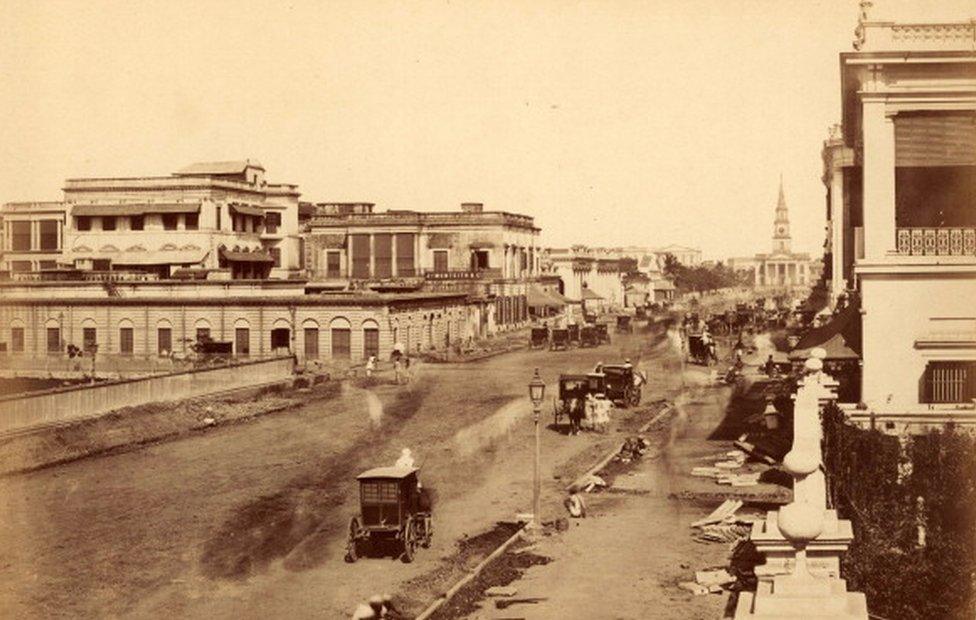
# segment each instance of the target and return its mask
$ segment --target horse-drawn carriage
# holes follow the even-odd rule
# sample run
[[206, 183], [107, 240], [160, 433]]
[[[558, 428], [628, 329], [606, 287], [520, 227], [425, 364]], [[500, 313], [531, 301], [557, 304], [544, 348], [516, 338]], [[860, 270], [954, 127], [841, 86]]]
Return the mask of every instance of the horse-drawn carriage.
[[577, 422], [585, 416], [586, 397], [590, 394], [603, 394], [605, 387], [605, 375], [598, 373], [590, 373], [588, 374], [563, 374], [559, 376], [558, 395], [554, 397], [553, 405], [554, 413], [554, 426], [558, 428], [562, 418], [566, 418], [570, 422], [576, 417]]
[[549, 346], [550, 350], [566, 350], [569, 346], [569, 330], [566, 328], [554, 328], [551, 333], [551, 337]]
[[595, 347], [599, 345], [601, 341], [595, 325], [585, 325], [580, 328], [580, 347]]
[[360, 486], [360, 516], [351, 518], [345, 560], [353, 563], [361, 556], [381, 546], [392, 547], [396, 552], [393, 557], [399, 557], [405, 562], [411, 562], [418, 546], [426, 548], [430, 546], [433, 531], [430, 500], [426, 491], [422, 489], [418, 481], [418, 468], [388, 467], [370, 469], [356, 477]]
[[567, 326], [569, 342], [571, 345], [574, 344], [578, 346], [580, 343], [580, 326], [577, 324], [570, 324]]
[[604, 377], [604, 395], [613, 402], [619, 402], [623, 407], [636, 406], [641, 400], [641, 390], [634, 378], [635, 371], [631, 365], [603, 365], [602, 370]]
[[616, 331], [619, 332], [632, 333], [633, 329], [632, 322], [632, 317], [628, 315], [620, 315], [616, 317]]
[[688, 347], [689, 361], [703, 365], [710, 365], [712, 358], [712, 352], [708, 344], [706, 343], [702, 332], [697, 333], [689, 333], [687, 337]]
[[531, 349], [543, 348], [549, 344], [549, 331], [547, 327], [532, 327], [530, 333], [530, 340], [529, 345]]

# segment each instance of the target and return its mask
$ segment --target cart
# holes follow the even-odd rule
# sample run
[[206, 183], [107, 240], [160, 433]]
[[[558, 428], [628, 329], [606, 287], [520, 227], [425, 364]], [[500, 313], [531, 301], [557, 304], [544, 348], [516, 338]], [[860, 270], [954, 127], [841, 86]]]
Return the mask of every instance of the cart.
[[547, 327], [532, 327], [530, 334], [530, 341], [529, 345], [531, 349], [543, 348], [548, 345], [549, 337], [549, 331]]
[[703, 365], [710, 365], [711, 357], [709, 349], [705, 344], [701, 333], [692, 333], [687, 336], [688, 344], [689, 361]]
[[620, 403], [624, 407], [635, 406], [640, 403], [641, 393], [635, 384], [633, 367], [628, 365], [604, 365], [602, 371], [605, 377], [605, 383], [604, 392], [611, 401]]
[[552, 350], [566, 350], [569, 346], [569, 332], [567, 328], [557, 328], [552, 330], [549, 348]]
[[574, 344], [578, 346], [580, 343], [580, 326], [576, 324], [571, 324], [567, 326], [569, 342], [571, 345]]
[[632, 333], [633, 329], [631, 321], [631, 316], [627, 315], [621, 315], [616, 317], [616, 331], [619, 332]]
[[593, 325], [596, 331], [597, 337], [600, 343], [610, 344], [610, 337], [607, 325], [606, 323], [600, 323]]
[[559, 378], [558, 395], [553, 398], [554, 425], [557, 429], [564, 416], [570, 423], [576, 415], [578, 421], [583, 419], [587, 394], [602, 394], [605, 388], [605, 376], [601, 373], [591, 373], [587, 374], [562, 374]]
[[391, 547], [395, 550], [394, 556], [407, 563], [412, 562], [417, 547], [430, 547], [432, 535], [432, 519], [428, 493], [419, 485], [417, 468], [381, 467], [369, 470], [357, 476], [360, 488], [360, 514], [350, 520], [349, 533], [345, 558], [347, 562], [354, 562], [360, 557], [382, 546]]
[[585, 325], [580, 330], [580, 347], [597, 347], [600, 343], [600, 338], [595, 325]]

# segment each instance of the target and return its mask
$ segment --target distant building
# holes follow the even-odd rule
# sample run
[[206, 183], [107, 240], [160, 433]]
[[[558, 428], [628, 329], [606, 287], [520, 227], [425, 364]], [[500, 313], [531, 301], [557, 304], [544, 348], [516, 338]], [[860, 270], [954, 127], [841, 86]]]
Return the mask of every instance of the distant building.
[[311, 279], [310, 286], [324, 290], [341, 290], [349, 287], [382, 291], [415, 291], [466, 292], [479, 311], [472, 336], [483, 336], [501, 329], [512, 329], [529, 321], [527, 294], [530, 286], [539, 276], [540, 251], [537, 242], [539, 232], [532, 217], [501, 211], [485, 211], [481, 203], [463, 203], [457, 212], [428, 212], [401, 210], [376, 212], [372, 203], [319, 203], [306, 208], [304, 231], [304, 266]]
[[62, 258], [66, 206], [61, 202], [34, 202], [30, 203], [8, 203], [0, 207], [0, 220], [2, 224], [0, 240], [0, 272], [27, 272], [57, 268]]
[[561, 277], [564, 287], [564, 293], [569, 299], [588, 301], [590, 308], [598, 307], [609, 309], [617, 309], [625, 307], [627, 299], [626, 292], [626, 275], [638, 272], [638, 260], [628, 256], [622, 256], [620, 250], [607, 248], [592, 248], [582, 245], [577, 245], [570, 248], [551, 248], [547, 251], [545, 260], [548, 270]]
[[193, 164], [169, 176], [153, 177], [68, 179], [64, 191], [68, 215], [65, 237], [65, 258], [68, 263], [82, 268], [99, 270], [118, 269], [141, 270], [167, 277], [180, 268], [224, 270], [231, 279], [287, 277], [299, 270], [298, 213], [298, 191], [296, 185], [267, 183], [263, 166], [252, 160]]
[[754, 259], [754, 280], [756, 288], [765, 289], [782, 289], [789, 290], [809, 287], [812, 282], [809, 269], [811, 259], [808, 253], [794, 253], [791, 248], [791, 238], [789, 218], [782, 182], [781, 180], [773, 225], [772, 252], [768, 254], [757, 254]]
[[664, 256], [672, 255], [683, 265], [690, 267], [698, 266], [702, 260], [702, 252], [700, 249], [679, 245], [674, 244], [657, 248], [652, 251], [658, 256], [660, 265], [663, 265]]
[[254, 160], [193, 164], [169, 176], [144, 177], [75, 178], [66, 180], [62, 202], [38, 203], [8, 203], [0, 209], [4, 222], [4, 253], [0, 268], [10, 272], [36, 271], [71, 267], [86, 271], [137, 271], [167, 279], [180, 270], [205, 270], [225, 279], [258, 279], [296, 275], [299, 269], [298, 194], [296, 185], [267, 183], [264, 168]]

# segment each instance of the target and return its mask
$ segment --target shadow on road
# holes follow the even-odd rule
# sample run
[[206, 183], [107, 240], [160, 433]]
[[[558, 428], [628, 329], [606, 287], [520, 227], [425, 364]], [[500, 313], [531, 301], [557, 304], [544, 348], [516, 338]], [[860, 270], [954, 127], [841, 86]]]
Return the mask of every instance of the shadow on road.
[[212, 579], [242, 580], [265, 570], [272, 561], [283, 557], [285, 569], [299, 571], [316, 567], [326, 562], [329, 542], [337, 535], [344, 535], [346, 531], [342, 516], [336, 511], [346, 500], [345, 492], [360, 471], [376, 465], [374, 456], [393, 434], [390, 429], [403, 423], [419, 411], [429, 391], [427, 384], [417, 383], [409, 388], [395, 393], [391, 403], [384, 408], [381, 419], [382, 429], [367, 436], [343, 452], [323, 458], [312, 474], [293, 479], [279, 492], [261, 497], [237, 508], [206, 543], [200, 560], [202, 573]]

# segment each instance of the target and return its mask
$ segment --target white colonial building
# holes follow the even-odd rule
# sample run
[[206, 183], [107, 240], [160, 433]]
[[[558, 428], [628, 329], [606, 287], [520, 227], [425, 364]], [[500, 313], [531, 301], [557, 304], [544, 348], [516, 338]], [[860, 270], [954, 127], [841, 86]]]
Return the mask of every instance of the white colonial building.
[[841, 54], [842, 128], [834, 130], [824, 146], [825, 182], [828, 194], [828, 229], [829, 283], [834, 301], [847, 289], [860, 298], [863, 326], [863, 366], [862, 399], [867, 408], [853, 412], [862, 419], [884, 420], [886, 425], [901, 428], [914, 422], [976, 421], [976, 174], [976, 22], [904, 25], [861, 18], [854, 52]]

